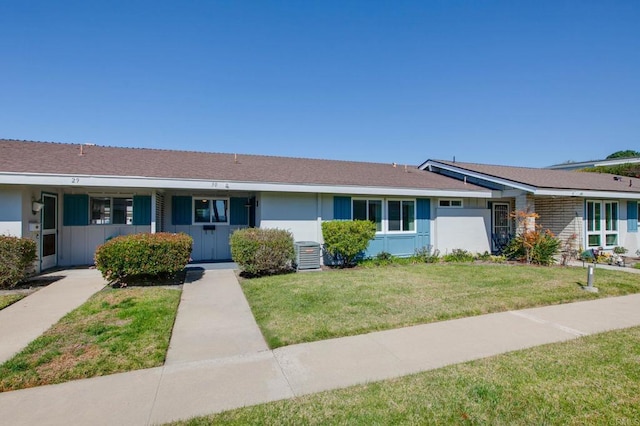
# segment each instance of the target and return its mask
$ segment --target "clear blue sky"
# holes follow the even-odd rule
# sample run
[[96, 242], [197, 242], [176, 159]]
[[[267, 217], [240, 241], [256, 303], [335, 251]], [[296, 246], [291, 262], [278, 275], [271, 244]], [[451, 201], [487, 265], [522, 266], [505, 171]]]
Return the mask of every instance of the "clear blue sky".
[[345, 1], [244, 1], [57, 1], [0, 0], [0, 138], [109, 145], [418, 164], [429, 158], [538, 167], [560, 162], [602, 158], [616, 150], [640, 149], [640, 1]]

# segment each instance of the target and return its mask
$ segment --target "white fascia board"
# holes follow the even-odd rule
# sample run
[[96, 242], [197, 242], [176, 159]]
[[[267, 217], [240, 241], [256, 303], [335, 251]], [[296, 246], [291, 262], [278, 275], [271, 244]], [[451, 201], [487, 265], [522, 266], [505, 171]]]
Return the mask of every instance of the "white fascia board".
[[573, 197], [592, 198], [622, 199], [640, 199], [640, 193], [619, 192], [586, 190], [564, 190], [542, 189], [534, 192], [534, 195], [545, 196]]
[[635, 157], [637, 158], [630, 157], [632, 158], [622, 158], [618, 159], [602, 160], [593, 162], [593, 167], [609, 166], [625, 164], [631, 164], [638, 163], [640, 162], [640, 158]]
[[490, 182], [507, 186], [529, 192], [534, 192], [537, 188], [534, 186], [501, 178], [486, 175], [486, 174], [452, 166], [445, 164], [432, 161], [429, 161], [420, 166], [421, 170], [432, 165], [442, 169], [458, 173]]
[[267, 192], [330, 193], [349, 194], [430, 197], [428, 196], [448, 197], [491, 198], [491, 191], [451, 190], [409, 188], [377, 187], [320, 185], [304, 184], [271, 183], [182, 179], [108, 176], [68, 175], [22, 174], [18, 173], [0, 173], [0, 184], [40, 185], [74, 187], [140, 188], [186, 190], [210, 190]]

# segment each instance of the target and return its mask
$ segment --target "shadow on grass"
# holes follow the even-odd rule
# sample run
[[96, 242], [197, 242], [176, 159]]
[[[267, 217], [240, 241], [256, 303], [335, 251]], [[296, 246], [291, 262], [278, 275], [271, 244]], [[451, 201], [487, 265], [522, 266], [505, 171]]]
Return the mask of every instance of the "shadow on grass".
[[179, 286], [185, 283], [188, 274], [186, 269], [175, 274], [168, 274], [150, 275], [144, 274], [127, 277], [122, 283], [116, 283], [111, 286], [115, 288], [136, 286], [137, 287], [168, 286]]

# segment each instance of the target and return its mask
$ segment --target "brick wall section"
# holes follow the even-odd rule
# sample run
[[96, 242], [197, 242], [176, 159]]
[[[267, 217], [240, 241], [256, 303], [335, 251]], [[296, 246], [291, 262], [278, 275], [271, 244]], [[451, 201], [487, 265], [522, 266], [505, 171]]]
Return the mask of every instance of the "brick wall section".
[[559, 238], [565, 242], [573, 234], [577, 234], [577, 238], [574, 244], [574, 248], [577, 249], [584, 247], [583, 230], [583, 200], [576, 198], [548, 198], [537, 198], [535, 201], [535, 210], [540, 216], [536, 223], [544, 229], [549, 229]]
[[[537, 207], [535, 202], [534, 197], [528, 194], [524, 194], [516, 197], [515, 200], [515, 208], [516, 212], [537, 213]], [[531, 231], [535, 229], [536, 222], [534, 218], [528, 218], [526, 222], [519, 223], [516, 219], [516, 232], [521, 234], [524, 230], [523, 227], [526, 227], [526, 229]]]

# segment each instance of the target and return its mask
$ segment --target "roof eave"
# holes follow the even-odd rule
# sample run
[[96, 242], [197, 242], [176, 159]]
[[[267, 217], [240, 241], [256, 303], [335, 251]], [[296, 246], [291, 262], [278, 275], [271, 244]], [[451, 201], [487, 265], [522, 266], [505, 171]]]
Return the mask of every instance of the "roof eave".
[[70, 187], [91, 187], [134, 188], [189, 190], [204, 190], [243, 191], [294, 192], [301, 193], [305, 192], [374, 195], [408, 196], [425, 197], [450, 197], [491, 198], [491, 190], [480, 190], [447, 188], [443, 189], [433, 188], [412, 188], [400, 187], [318, 184], [216, 180], [166, 178], [131, 176], [106, 176], [66, 174], [10, 173], [0, 173], [0, 184], [31, 185]]
[[554, 189], [542, 188], [535, 191], [533, 195], [544, 196], [569, 197], [594, 198], [628, 199], [636, 199], [640, 198], [640, 193], [632, 192], [622, 192], [598, 190], [592, 190], [572, 189], [568, 190], [564, 189]]
[[538, 187], [520, 182], [519, 182], [482, 173], [459, 167], [458, 167], [432, 160], [429, 160], [420, 166], [421, 170], [433, 165], [439, 168], [462, 174], [479, 179], [498, 184], [507, 186], [511, 188], [533, 193], [534, 193]]

